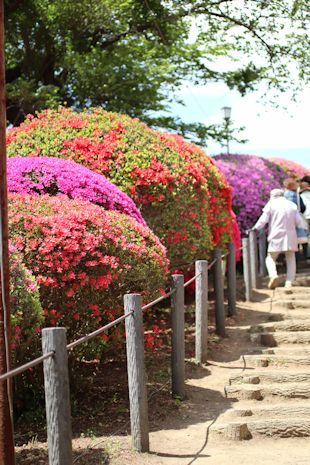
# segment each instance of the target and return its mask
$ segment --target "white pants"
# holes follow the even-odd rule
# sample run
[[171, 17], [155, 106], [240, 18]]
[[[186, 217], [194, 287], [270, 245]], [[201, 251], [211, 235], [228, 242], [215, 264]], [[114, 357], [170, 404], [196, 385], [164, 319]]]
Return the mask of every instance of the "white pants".
[[[286, 259], [286, 269], [287, 267], [286, 281], [288, 281], [292, 283], [295, 279], [296, 271], [296, 265], [295, 252], [291, 251], [286, 251], [288, 252], [284, 252]], [[276, 260], [279, 255], [282, 252], [268, 252], [268, 254], [266, 258], [266, 265], [268, 272], [269, 277], [272, 278], [277, 277]]]

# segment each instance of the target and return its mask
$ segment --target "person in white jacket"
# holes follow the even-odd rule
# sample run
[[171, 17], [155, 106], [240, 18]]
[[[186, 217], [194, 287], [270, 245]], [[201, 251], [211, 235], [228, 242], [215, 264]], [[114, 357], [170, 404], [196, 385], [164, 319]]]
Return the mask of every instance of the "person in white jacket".
[[262, 230], [268, 223], [268, 253], [266, 259], [266, 265], [270, 280], [269, 279], [268, 288], [273, 289], [277, 286], [279, 282], [276, 264], [276, 260], [280, 253], [284, 253], [286, 258], [286, 276], [285, 287], [290, 288], [295, 279], [296, 271], [296, 264], [295, 253], [298, 249], [296, 227], [301, 227], [301, 219], [296, 205], [292, 202], [284, 198], [284, 191], [281, 189], [273, 189], [270, 193], [270, 199], [263, 209], [263, 212], [253, 228], [255, 230]]

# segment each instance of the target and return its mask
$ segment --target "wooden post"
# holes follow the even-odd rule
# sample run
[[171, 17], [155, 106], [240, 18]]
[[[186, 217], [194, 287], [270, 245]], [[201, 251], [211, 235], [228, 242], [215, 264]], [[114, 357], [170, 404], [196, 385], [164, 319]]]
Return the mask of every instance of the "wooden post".
[[224, 300], [224, 280], [222, 270], [222, 254], [220, 249], [214, 249], [213, 254], [213, 258], [216, 260], [213, 266], [214, 294], [215, 292], [215, 309], [216, 329], [216, 333], [221, 336], [225, 338], [225, 323]]
[[197, 260], [195, 266], [195, 274], [198, 275], [195, 280], [196, 284], [196, 312], [195, 325], [196, 329], [195, 350], [196, 361], [199, 363], [205, 363], [207, 360], [208, 327], [208, 261], [204, 260]]
[[243, 269], [245, 288], [245, 296], [247, 301], [252, 301], [252, 290], [251, 279], [250, 266], [249, 245], [249, 239], [247, 238], [243, 238], [242, 241], [242, 247], [243, 265]]
[[72, 465], [72, 441], [71, 418], [68, 365], [68, 360], [66, 334], [66, 328], [54, 327], [56, 328], [44, 328], [42, 331], [42, 342], [43, 354], [53, 351], [55, 351], [55, 355], [43, 361], [45, 394], [48, 448], [49, 460], [49, 465]]
[[[8, 207], [7, 203], [6, 146], [6, 105], [5, 88], [4, 25], [4, 1], [0, 0], [0, 259], [1, 263], [0, 270], [0, 373], [1, 375], [10, 370], [11, 360], [10, 350], [11, 346], [10, 317], [10, 298], [9, 294], [10, 288], [9, 265], [8, 238]], [[13, 426], [12, 389], [11, 380], [0, 383], [0, 463], [4, 465], [15, 465]]]
[[258, 259], [257, 242], [257, 238], [256, 231], [251, 230], [250, 232], [249, 230], [249, 246], [250, 264], [251, 282], [252, 288], [257, 288], [258, 286]]
[[146, 381], [144, 355], [144, 334], [142, 313], [141, 304], [141, 295], [137, 294], [128, 294], [124, 296], [124, 307], [125, 315], [134, 310], [134, 313], [125, 319], [127, 359], [128, 384], [130, 405], [130, 414], [131, 426], [132, 444], [135, 449], [140, 452], [149, 452], [149, 433], [148, 410]]
[[229, 243], [228, 248], [229, 254], [227, 258], [227, 274], [228, 296], [228, 316], [230, 317], [236, 315], [236, 249], [234, 243]]
[[171, 361], [172, 383], [172, 395], [184, 400], [185, 394], [185, 345], [184, 322], [184, 275], [172, 275], [172, 290], [176, 291], [172, 295], [171, 300], [172, 314], [171, 318], [172, 334], [172, 352]]
[[268, 275], [265, 261], [267, 253], [267, 240], [266, 233], [264, 229], [263, 229], [259, 232], [258, 239], [259, 259], [259, 275], [263, 277]]

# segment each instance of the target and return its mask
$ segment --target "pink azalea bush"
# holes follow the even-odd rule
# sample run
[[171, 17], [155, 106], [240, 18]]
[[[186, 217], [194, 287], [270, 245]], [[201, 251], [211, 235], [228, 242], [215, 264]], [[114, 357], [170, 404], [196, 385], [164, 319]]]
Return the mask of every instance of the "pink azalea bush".
[[185, 141], [182, 137], [153, 130], [139, 121], [120, 114], [107, 112], [100, 108], [93, 108], [83, 112], [77, 112], [71, 109], [61, 108], [57, 111], [47, 110], [40, 113], [35, 117], [31, 115], [20, 126], [9, 131], [7, 137], [7, 148], [9, 157], [55, 157], [74, 161], [106, 177], [134, 200], [150, 228], [154, 231], [166, 247], [173, 268], [201, 257], [207, 257], [215, 247], [225, 247], [232, 237], [231, 196], [230, 186], [213, 161], [201, 148]]
[[[45, 325], [62, 325], [67, 328], [69, 341], [85, 334], [123, 313], [123, 295], [127, 292], [141, 292], [146, 300], [158, 295], [158, 289], [164, 287], [168, 268], [168, 262], [165, 249], [150, 229], [128, 216], [115, 211], [107, 211], [98, 206], [82, 200], [70, 200], [64, 196], [51, 197], [46, 195], [39, 196], [11, 194], [9, 206], [9, 224], [12, 241], [23, 258], [24, 263], [34, 274], [40, 287], [40, 295], [45, 317]], [[112, 332], [112, 338], [119, 338], [121, 329], [117, 328]], [[97, 349], [97, 339], [91, 346]], [[108, 340], [108, 336], [104, 334], [101, 339]]]
[[271, 157], [268, 159], [277, 165], [282, 169], [284, 170], [287, 175], [287, 177], [292, 177], [297, 179], [301, 179], [302, 177], [310, 174], [310, 170], [299, 164], [293, 161], [278, 157]]
[[88, 169], [70, 160], [66, 160], [47, 157], [13, 157], [8, 159], [7, 171], [8, 181], [8, 190], [13, 193], [39, 195], [45, 194], [52, 195], [57, 195], [64, 194], [73, 199], [82, 199], [101, 206], [107, 210], [115, 210], [130, 216], [140, 223], [146, 225], [142, 217], [140, 212], [131, 199], [103, 176]]
[[269, 198], [270, 191], [274, 188], [278, 188], [282, 186], [282, 182], [287, 176], [284, 170], [275, 164], [266, 159], [252, 155], [225, 154], [221, 154], [213, 157], [218, 167], [223, 173], [233, 189], [232, 196], [232, 205], [242, 234], [253, 226], [260, 215], [263, 207]]

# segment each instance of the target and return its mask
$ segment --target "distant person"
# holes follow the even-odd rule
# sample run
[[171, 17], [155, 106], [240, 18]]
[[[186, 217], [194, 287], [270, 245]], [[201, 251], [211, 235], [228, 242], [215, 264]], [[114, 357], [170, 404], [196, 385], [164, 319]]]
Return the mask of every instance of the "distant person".
[[285, 287], [290, 289], [295, 279], [296, 271], [296, 262], [295, 253], [298, 249], [296, 227], [300, 227], [301, 221], [297, 206], [291, 201], [284, 197], [284, 191], [281, 189], [273, 189], [270, 193], [270, 199], [263, 209], [263, 212], [253, 228], [255, 230], [262, 230], [268, 223], [268, 253], [266, 259], [266, 265], [268, 273], [270, 279], [268, 285], [269, 290], [277, 287], [279, 281], [276, 264], [276, 261], [280, 253], [284, 253], [286, 258], [286, 267], [287, 267]]
[[303, 201], [299, 196], [299, 200], [298, 198], [299, 194], [299, 185], [297, 181], [293, 178], [288, 178], [283, 181], [284, 191], [284, 197], [288, 200], [292, 201], [293, 202], [298, 206], [298, 202], [300, 202], [300, 210], [302, 214], [305, 210], [305, 206]]
[[[300, 181], [300, 197], [305, 205], [305, 209], [303, 213], [304, 218], [305, 218], [308, 223], [308, 229], [310, 232], [310, 176], [308, 175], [309, 176], [304, 176]], [[303, 253], [304, 259], [306, 259], [310, 257], [310, 255], [309, 244], [302, 244], [303, 249]]]
[[[300, 189], [299, 184], [296, 179], [292, 178], [287, 178], [283, 181], [284, 191], [284, 197], [289, 200], [296, 204], [299, 212], [302, 213], [305, 211], [305, 205], [300, 195]], [[298, 244], [298, 249], [303, 250], [302, 255], [297, 250], [296, 254], [296, 259], [298, 262], [303, 258], [305, 258], [306, 251], [307, 247], [308, 237], [307, 225], [304, 224], [303, 227], [297, 230]]]
[[310, 223], [310, 176], [304, 176], [300, 181], [300, 196], [304, 204], [305, 208], [306, 209], [302, 212], [304, 217], [307, 219], [308, 223]]

